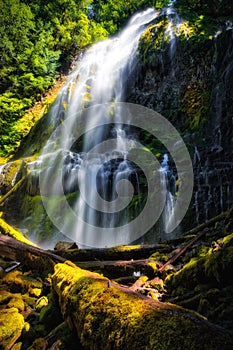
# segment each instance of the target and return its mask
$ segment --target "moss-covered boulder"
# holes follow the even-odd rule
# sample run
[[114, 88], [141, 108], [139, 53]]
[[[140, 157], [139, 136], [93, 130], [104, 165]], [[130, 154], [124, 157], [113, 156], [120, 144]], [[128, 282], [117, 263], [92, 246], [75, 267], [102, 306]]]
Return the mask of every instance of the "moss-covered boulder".
[[56, 265], [52, 280], [53, 288], [59, 298], [59, 303], [63, 316], [77, 332], [83, 346], [88, 349], [131, 349], [145, 349], [149, 350], [164, 349], [222, 349], [224, 343], [224, 349], [231, 349], [233, 345], [233, 339], [228, 333], [210, 324], [197, 315], [174, 305], [159, 302], [135, 293], [128, 289], [112, 283], [107, 279], [97, 274], [83, 270], [70, 263]]

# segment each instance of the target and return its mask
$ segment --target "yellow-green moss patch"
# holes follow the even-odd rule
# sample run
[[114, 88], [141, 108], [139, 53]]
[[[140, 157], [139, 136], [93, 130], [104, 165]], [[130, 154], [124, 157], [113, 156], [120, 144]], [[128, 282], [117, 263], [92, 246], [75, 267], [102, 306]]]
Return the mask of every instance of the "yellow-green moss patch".
[[1, 218], [0, 219], [0, 234], [3, 234], [9, 236], [22, 242], [31, 245], [35, 245], [22, 235], [22, 234], [18, 229], [14, 228], [8, 224]]
[[0, 310], [0, 344], [2, 345], [3, 349], [7, 349], [8, 347], [14, 339], [17, 339], [20, 335], [24, 327], [24, 319], [22, 315], [18, 313], [18, 309], [15, 308], [12, 308], [8, 309]]

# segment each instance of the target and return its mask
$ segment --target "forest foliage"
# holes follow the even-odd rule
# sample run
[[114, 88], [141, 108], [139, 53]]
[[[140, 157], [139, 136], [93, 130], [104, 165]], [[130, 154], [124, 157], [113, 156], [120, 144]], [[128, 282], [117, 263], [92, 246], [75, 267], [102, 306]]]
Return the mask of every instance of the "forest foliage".
[[109, 35], [113, 34], [121, 27], [131, 14], [141, 8], [155, 5], [156, 1], [141, 0], [137, 1], [87, 0], [2, 0], [0, 4], [0, 50], [1, 54], [0, 63], [0, 157], [14, 152], [14, 145], [20, 142], [21, 130], [17, 133], [17, 122], [34, 103], [42, 98], [45, 93], [62, 73], [67, 73], [71, 63], [82, 49], [96, 41], [106, 39]]

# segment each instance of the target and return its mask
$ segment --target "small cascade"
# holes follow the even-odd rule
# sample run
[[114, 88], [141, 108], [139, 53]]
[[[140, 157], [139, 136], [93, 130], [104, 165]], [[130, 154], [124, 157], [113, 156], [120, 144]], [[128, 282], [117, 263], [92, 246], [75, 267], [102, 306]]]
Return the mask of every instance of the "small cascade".
[[176, 193], [178, 192], [177, 183], [177, 178], [172, 169], [170, 168], [169, 163], [169, 159], [168, 154], [164, 154], [160, 170], [162, 174], [163, 172], [164, 178], [163, 176], [162, 181], [165, 181], [163, 188], [165, 188], [166, 194], [165, 192], [166, 199], [164, 208], [162, 216], [162, 220], [161, 225], [162, 225], [161, 234], [163, 239], [170, 239], [174, 238], [177, 234], [178, 233], [177, 229], [173, 232], [170, 233], [169, 236], [164, 237], [164, 230], [165, 228], [165, 232], [170, 221], [174, 215], [174, 210], [176, 199]]
[[170, 1], [170, 2], [168, 6], [165, 10], [165, 14], [166, 14], [168, 20], [168, 24], [167, 28], [165, 32], [165, 36], [167, 36], [169, 40], [169, 50], [171, 63], [172, 73], [173, 77], [175, 77], [175, 58], [177, 50], [177, 35], [179, 34], [180, 26], [182, 22], [181, 18], [180, 18], [174, 5], [176, 1]]
[[233, 192], [232, 186], [230, 186], [230, 181], [233, 168], [233, 163], [229, 161], [225, 162], [218, 158], [214, 159], [213, 154], [204, 150], [198, 150], [197, 145], [195, 147], [193, 158], [193, 165], [195, 177], [196, 178], [194, 190], [193, 205], [195, 213], [195, 224], [199, 224], [207, 221], [213, 217], [229, 209], [232, 204]]

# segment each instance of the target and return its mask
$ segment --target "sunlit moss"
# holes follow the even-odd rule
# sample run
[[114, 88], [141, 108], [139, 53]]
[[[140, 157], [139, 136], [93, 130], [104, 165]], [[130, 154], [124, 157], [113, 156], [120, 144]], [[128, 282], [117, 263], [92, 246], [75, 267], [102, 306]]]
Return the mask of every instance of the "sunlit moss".
[[13, 185], [14, 185], [17, 174], [20, 169], [22, 162], [21, 160], [16, 160], [18, 161], [10, 162], [7, 164], [5, 166], [3, 170], [0, 175], [1, 193], [4, 189], [5, 191], [2, 193], [9, 191]]
[[0, 217], [0, 234], [3, 234], [9, 236], [22, 242], [31, 245], [35, 245], [31, 242], [21, 234], [21, 232], [15, 228], [14, 228], [8, 224]]
[[8, 304], [6, 305], [10, 308], [17, 308], [19, 312], [24, 311], [25, 307], [24, 301], [23, 300], [21, 294], [17, 293], [11, 295], [11, 298]]
[[24, 318], [19, 312], [18, 314], [18, 309], [14, 308], [8, 308], [10, 309], [6, 309], [0, 310], [0, 343], [4, 350], [5, 349], [9, 349], [9, 347], [15, 337], [19, 336], [22, 331], [24, 327]]
[[[87, 348], [92, 349], [123, 349], [127, 350], [138, 349], [156, 350], [157, 349], [166, 349], [170, 348], [174, 350], [183, 348], [194, 349], [200, 349], [200, 336], [205, 333], [205, 339], [202, 343], [202, 349], [220, 349], [224, 340], [227, 349], [231, 349], [232, 341], [230, 337], [208, 327], [201, 318], [182, 309], [170, 304], [162, 303], [153, 304], [150, 298], [144, 298], [132, 292], [124, 291], [124, 288], [119, 287], [100, 275], [79, 269], [71, 263], [67, 262], [66, 264], [57, 264], [55, 267], [55, 272], [52, 277], [53, 289], [58, 294], [60, 307], [64, 318], [69, 319], [71, 324], [76, 328], [82, 345]], [[189, 335], [184, 337], [185, 334]]]
[[[23, 138], [26, 137], [31, 129], [40, 118], [47, 113], [50, 105], [55, 99], [59, 90], [65, 82], [65, 76], [62, 76], [62, 78], [56, 82], [54, 86], [49, 90], [41, 100], [35, 103], [33, 107], [32, 107], [20, 118], [14, 122], [9, 123], [8, 131], [8, 135], [5, 135], [5, 149], [2, 154], [9, 158], [13, 156], [18, 149]], [[2, 158], [2, 162], [4, 162], [4, 158]]]
[[11, 288], [11, 290], [17, 293], [21, 293], [23, 294], [28, 292], [30, 295], [30, 291], [33, 291], [34, 288], [40, 289], [41, 291], [42, 287], [42, 281], [36, 280], [38, 279], [33, 278], [27, 274], [25, 274], [18, 270], [16, 270], [10, 272], [6, 274], [2, 280], [2, 284], [3, 283], [7, 285]]

